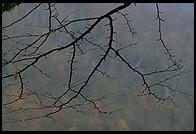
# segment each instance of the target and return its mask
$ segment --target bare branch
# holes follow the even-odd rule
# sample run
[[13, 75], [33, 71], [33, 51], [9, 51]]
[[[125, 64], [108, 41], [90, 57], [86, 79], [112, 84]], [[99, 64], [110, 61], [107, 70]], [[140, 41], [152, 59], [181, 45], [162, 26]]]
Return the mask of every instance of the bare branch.
[[26, 17], [30, 14], [41, 5], [41, 3], [36, 6], [25, 15], [21, 18], [17, 20], [6, 26], [2, 27], [2, 29], [8, 28], [9, 27], [15, 24], [20, 21]]

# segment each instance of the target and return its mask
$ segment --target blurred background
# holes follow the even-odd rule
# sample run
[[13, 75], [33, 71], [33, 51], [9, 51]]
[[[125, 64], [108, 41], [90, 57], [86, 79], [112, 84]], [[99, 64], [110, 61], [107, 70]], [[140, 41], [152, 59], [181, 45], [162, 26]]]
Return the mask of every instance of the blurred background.
[[[110, 115], [99, 114], [95, 112], [89, 113], [80, 113], [70, 109], [64, 109], [55, 115], [56, 123], [48, 119], [40, 119], [12, 124], [6, 123], [9, 119], [5, 116], [6, 108], [2, 107], [2, 129], [7, 130], [67, 130], [96, 130], [115, 131], [120, 130], [143, 131], [147, 130], [170, 131], [168, 130], [177, 131], [181, 130], [186, 131], [194, 130], [194, 5], [190, 3], [159, 3], [160, 11], [165, 12], [160, 15], [165, 20], [162, 24], [162, 33], [164, 41], [173, 54], [175, 54], [177, 59], [182, 59], [182, 64], [185, 71], [191, 71], [172, 81], [168, 84], [172, 85], [182, 92], [192, 94], [193, 96], [187, 96], [176, 92], [175, 100], [176, 106], [171, 103], [165, 103], [162, 105], [154, 105], [153, 98], [146, 96], [140, 99], [136, 97], [142, 90], [134, 86], [141, 82], [140, 78], [127, 67], [126, 64], [107, 58], [99, 69], [103, 72], [107, 72], [113, 79], [108, 78], [96, 72], [91, 81], [94, 81], [81, 92], [93, 98], [99, 97], [103, 95], [107, 95], [106, 99], [100, 101], [99, 103], [103, 105], [108, 103], [112, 104], [102, 108], [106, 111], [118, 110]], [[133, 4], [120, 12], [128, 13], [127, 17], [132, 20], [131, 25], [136, 33], [133, 37], [128, 31], [123, 17], [115, 14], [111, 17], [118, 19], [114, 22], [114, 29], [117, 33], [115, 39], [122, 44], [138, 43], [136, 45], [120, 51], [124, 58], [136, 67], [143, 66], [156, 66], [163, 67], [167, 66], [167, 58], [160, 43], [155, 40], [158, 39], [158, 24], [155, 19], [157, 14], [156, 6], [152, 3], [139, 3], [135, 5]], [[31, 68], [22, 74], [29, 83], [25, 85], [26, 90], [29, 89], [48, 93], [58, 96], [64, 91], [64, 84], [68, 81], [70, 68], [68, 61], [71, 57], [69, 53], [72, 49], [68, 49], [64, 51], [50, 55], [36, 64], [39, 68], [51, 75], [49, 79], [43, 76], [36, 70]], [[56, 7], [58, 11], [60, 20], [67, 16], [67, 20], [90, 17], [95, 17], [100, 16], [120, 5], [119, 3], [64, 3], [56, 3]], [[37, 34], [46, 32], [48, 28], [39, 26], [48, 26], [48, 11], [45, 11], [47, 4], [43, 4], [24, 20], [7, 29], [2, 31], [2, 39], [7, 35], [11, 36], [22, 35], [26, 33]], [[98, 50], [91, 51], [84, 55], [78, 56], [76, 65], [77, 69], [73, 78], [75, 81], [88, 75], [100, 58], [102, 52]], [[2, 14], [2, 26], [8, 25], [13, 21], [25, 15], [31, 9], [36, 5], [32, 3], [22, 3], [13, 10]], [[62, 46], [70, 42], [71, 39], [58, 31], [51, 35], [40, 51], [44, 52], [58, 46]], [[94, 28], [91, 34], [87, 35], [90, 40], [98, 44], [107, 44], [108, 40], [104, 38], [110, 33], [103, 26], [107, 21], [107, 19]], [[14, 85], [9, 88], [5, 88], [5, 85], [15, 82], [13, 78], [2, 80], [2, 104], [13, 99], [4, 94], [18, 94], [20, 85]], [[88, 22], [79, 22], [69, 26], [69, 30], [83, 32], [88, 24], [92, 24], [93, 20]], [[3, 54], [9, 50], [16, 51], [12, 46], [17, 44], [10, 40], [2, 41], [2, 52]], [[2, 74], [3, 76], [18, 68], [22, 68], [22, 64], [12, 64], [2, 68]], [[21, 118], [28, 117], [29, 114], [36, 114], [37, 111], [27, 113], [9, 113], [9, 117], [16, 118]], [[19, 102], [21, 106], [33, 106], [33, 99], [23, 102]], [[30, 43], [34, 39], [17, 38], [15, 41], [26, 43]], [[165, 89], [159, 93], [163, 96], [169, 95], [169, 90]], [[83, 45], [80, 47], [84, 50], [91, 49], [90, 45]], [[58, 22], [53, 21], [52, 26], [58, 26]], [[12, 52], [4, 56], [10, 58]], [[17, 108], [17, 105], [10, 105], [11, 108]], [[159, 75], [154, 78], [150, 80], [159, 79]], [[171, 75], [166, 73], [165, 75]]]

